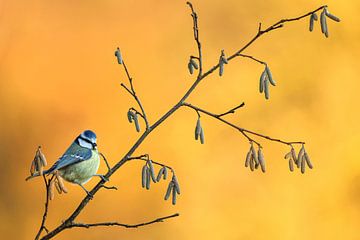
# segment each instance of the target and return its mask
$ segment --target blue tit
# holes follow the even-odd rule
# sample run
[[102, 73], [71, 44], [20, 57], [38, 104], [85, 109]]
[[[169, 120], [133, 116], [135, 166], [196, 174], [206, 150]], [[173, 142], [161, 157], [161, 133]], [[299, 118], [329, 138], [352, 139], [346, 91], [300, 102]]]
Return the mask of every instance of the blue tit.
[[[52, 174], [57, 171], [62, 178], [69, 182], [76, 184], [80, 186], [90, 195], [89, 193], [83, 185], [90, 180], [93, 176], [97, 176], [101, 177], [105, 181], [107, 181], [103, 175], [96, 174], [99, 168], [100, 160], [99, 153], [97, 147], [97, 141], [96, 134], [90, 130], [86, 130], [78, 136], [62, 156], [55, 163], [50, 169], [44, 171], [43, 174], [47, 175]], [[40, 175], [36, 174], [25, 179], [27, 180]]]

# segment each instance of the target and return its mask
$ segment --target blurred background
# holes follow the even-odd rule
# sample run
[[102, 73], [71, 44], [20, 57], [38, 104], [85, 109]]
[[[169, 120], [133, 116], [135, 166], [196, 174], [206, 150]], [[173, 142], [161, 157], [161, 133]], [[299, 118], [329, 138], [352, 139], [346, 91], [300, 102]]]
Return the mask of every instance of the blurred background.
[[[202, 118], [206, 141], [204, 146], [192, 139], [197, 115], [189, 109], [179, 110], [147, 138], [135, 154], [149, 153], [154, 160], [168, 164], [175, 168], [182, 188], [182, 193], [176, 206], [162, 200], [168, 183], [163, 182], [153, 185], [151, 191], [142, 190], [140, 181], [143, 162], [132, 162], [125, 165], [111, 178], [110, 184], [118, 186], [118, 191], [100, 191], [76, 220], [82, 222], [115, 221], [132, 224], [147, 221], [179, 211], [180, 217], [137, 229], [110, 228], [74, 229], [63, 232], [55, 239], [145, 239], [359, 239], [360, 208], [359, 115], [358, 109], [360, 84], [359, 77], [360, 1], [295, 1], [193, 0], [198, 16], [206, 70], [218, 61], [221, 48], [230, 55], [252, 38], [260, 22], [267, 26], [282, 18], [299, 16], [327, 3], [330, 11], [342, 19], [341, 23], [328, 21], [330, 35], [328, 39], [322, 36], [318, 22], [313, 33], [308, 32], [308, 19], [288, 24], [283, 28], [265, 35], [244, 52], [268, 62], [278, 85], [271, 89], [271, 98], [267, 102], [258, 92], [258, 82], [263, 66], [246, 59], [236, 59], [226, 66], [224, 76], [220, 79], [216, 73], [203, 81], [188, 101], [215, 113], [221, 113], [244, 101], [247, 106], [226, 119], [242, 127], [289, 141], [304, 141], [315, 167], [303, 175], [299, 172], [290, 173], [283, 157], [289, 148], [278, 143], [258, 140], [263, 144], [268, 173], [251, 172], [243, 166], [249, 144], [238, 132], [207, 117]], [[114, 51], [119, 45], [151, 123], [155, 121], [178, 101], [195, 79], [186, 72], [189, 55], [196, 55], [190, 12], [184, 1], [117, 1], [113, 0], [89, 1], [0, 0], [0, 168], [0, 231], [4, 238], [21, 239], [33, 239], [40, 225], [44, 204], [44, 186], [41, 178], [25, 182], [37, 146], [41, 145], [49, 163], [53, 164], [82, 130], [91, 129], [97, 133], [99, 149], [105, 153], [111, 165], [115, 164], [140, 136], [127, 121], [126, 111], [136, 104], [120, 86], [121, 82], [128, 83], [124, 72], [114, 56]], [[52, 230], [73, 211], [84, 196], [83, 189], [67, 183], [69, 194], [57, 196], [50, 204], [47, 227]], [[89, 190], [99, 180], [93, 180], [86, 185]], [[103, 163], [99, 171], [104, 174], [106, 169]]]

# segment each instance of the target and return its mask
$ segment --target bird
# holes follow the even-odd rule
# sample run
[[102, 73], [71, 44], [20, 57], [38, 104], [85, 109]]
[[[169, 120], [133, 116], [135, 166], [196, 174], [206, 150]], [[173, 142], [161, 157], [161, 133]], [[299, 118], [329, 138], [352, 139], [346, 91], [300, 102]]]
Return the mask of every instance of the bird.
[[[89, 130], [85, 130], [77, 137], [61, 157], [47, 170], [43, 171], [43, 175], [48, 175], [53, 174], [57, 171], [60, 176], [65, 180], [71, 183], [77, 184], [91, 197], [90, 192], [83, 185], [90, 180], [93, 176], [97, 176], [104, 180], [104, 181], [108, 181], [105, 176], [97, 173], [100, 163], [100, 158], [99, 153], [97, 147], [97, 139], [96, 135], [93, 131]], [[37, 173], [25, 179], [28, 180], [41, 175]]]

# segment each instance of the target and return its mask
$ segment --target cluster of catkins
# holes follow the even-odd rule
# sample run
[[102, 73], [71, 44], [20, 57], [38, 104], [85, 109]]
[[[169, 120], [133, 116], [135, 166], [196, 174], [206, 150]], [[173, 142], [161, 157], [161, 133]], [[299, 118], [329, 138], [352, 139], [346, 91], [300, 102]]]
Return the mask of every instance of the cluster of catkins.
[[[149, 159], [143, 167], [142, 170], [142, 177], [141, 181], [142, 183], [142, 187], [147, 189], [148, 190], [150, 189], [150, 185], [151, 181], [155, 183], [159, 182], [161, 179], [166, 180], [168, 175], [168, 167], [163, 165], [156, 176], [155, 175], [155, 171], [153, 162]], [[176, 204], [177, 194], [180, 194], [180, 187], [176, 176], [174, 170], [170, 169], [172, 173], [173, 174], [172, 179], [169, 183], [164, 199], [168, 200], [171, 194], [172, 197], [172, 204], [174, 205]]]
[[299, 168], [301, 169], [301, 173], [305, 173], [306, 164], [311, 170], [313, 167], [309, 156], [305, 149], [304, 145], [303, 144], [298, 154], [296, 154], [296, 152], [294, 148], [292, 146], [290, 152], [287, 153], [284, 158], [289, 160], [289, 167], [290, 171], [294, 171], [294, 164]]
[[[329, 37], [329, 34], [327, 22], [327, 18], [329, 18], [334, 21], [339, 22], [340, 22], [340, 19], [332, 14], [331, 14], [327, 8], [328, 7], [324, 7], [323, 10], [320, 15], [320, 24], [322, 33], [327, 37]], [[310, 16], [310, 21], [309, 28], [310, 32], [312, 32], [314, 28], [314, 22], [318, 20], [318, 17], [316, 13], [312, 13]]]

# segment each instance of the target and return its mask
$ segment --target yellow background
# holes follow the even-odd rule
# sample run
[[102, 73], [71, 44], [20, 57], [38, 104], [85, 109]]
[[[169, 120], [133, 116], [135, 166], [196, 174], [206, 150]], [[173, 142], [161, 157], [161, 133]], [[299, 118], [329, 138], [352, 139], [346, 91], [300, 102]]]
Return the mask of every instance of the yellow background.
[[[136, 154], [148, 153], [157, 160], [175, 167], [183, 191], [176, 206], [164, 201], [165, 182], [153, 185], [151, 191], [143, 190], [140, 185], [141, 162], [128, 163], [115, 174], [110, 183], [120, 188], [117, 192], [101, 190], [76, 220], [83, 222], [112, 221], [136, 223], [179, 212], [181, 217], [138, 229], [108, 228], [66, 230], [56, 239], [304, 239], [359, 239], [360, 204], [359, 121], [359, 72], [360, 1], [326, 1], [331, 12], [343, 19], [340, 24], [329, 21], [330, 38], [326, 39], [317, 24], [313, 33], [308, 32], [308, 19], [288, 24], [283, 28], [262, 37], [245, 52], [267, 61], [279, 86], [271, 89], [271, 98], [268, 102], [258, 92], [258, 79], [263, 67], [246, 59], [236, 59], [226, 66], [224, 77], [220, 78], [215, 74], [204, 80], [188, 101], [218, 114], [245, 100], [246, 107], [226, 118], [240, 126], [286, 140], [304, 141], [316, 168], [303, 175], [298, 172], [290, 173], [283, 155], [289, 150], [287, 146], [262, 140], [268, 169], [268, 173], [252, 172], [242, 166], [249, 144], [238, 132], [207, 117], [202, 118], [206, 141], [205, 146], [193, 140], [193, 134], [197, 115], [189, 109], [181, 109], [150, 135]], [[127, 109], [135, 103], [120, 87], [120, 82], [127, 82], [125, 75], [114, 56], [115, 47], [120, 47], [135, 82], [136, 88], [152, 123], [176, 103], [193, 81], [186, 68], [189, 55], [196, 53], [189, 10], [184, 1], [122, 1], [116, 0], [88, 1], [0, 0], [0, 154], [0, 231], [3, 239], [32, 239], [38, 229], [43, 211], [44, 187], [40, 178], [29, 182], [24, 181], [37, 146], [41, 145], [51, 165], [59, 157], [78, 134], [85, 129], [92, 129], [97, 133], [99, 147], [106, 155], [112, 165], [119, 160], [139, 136], [125, 118]], [[217, 62], [221, 48], [229, 55], [245, 44], [256, 33], [259, 20], [266, 27], [283, 17], [295, 17], [321, 6], [325, 2], [319, 1], [202, 0], [192, 2], [199, 13], [200, 34], [203, 47], [206, 69]], [[51, 201], [47, 227], [53, 229], [72, 212], [85, 194], [79, 187], [67, 184], [70, 192]], [[98, 181], [93, 180], [85, 186], [89, 189]], [[99, 172], [106, 171], [103, 163]]]

